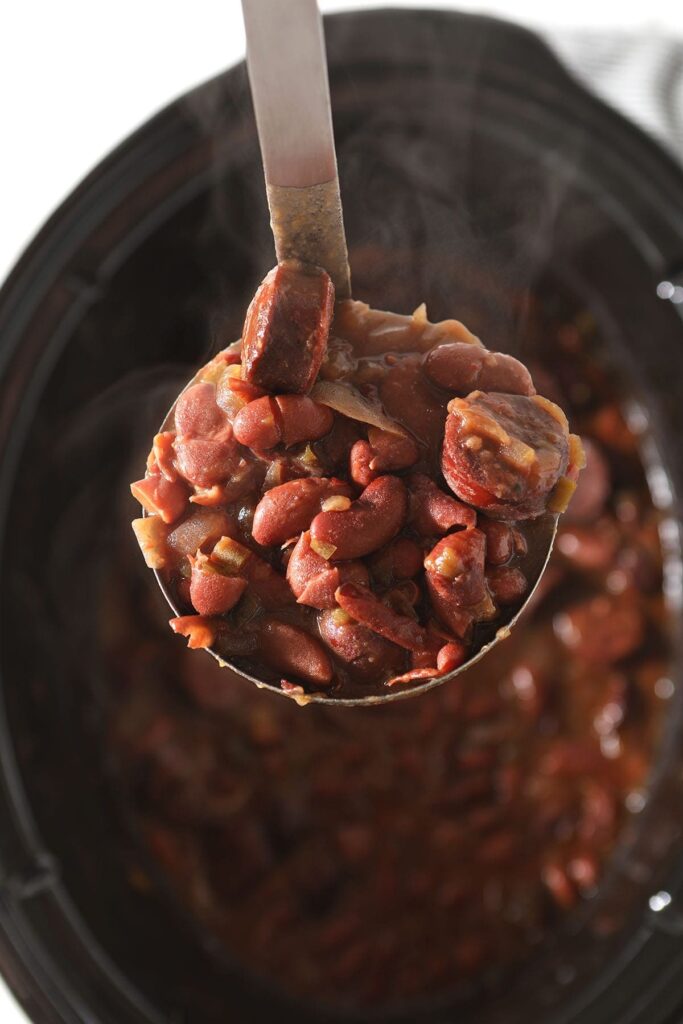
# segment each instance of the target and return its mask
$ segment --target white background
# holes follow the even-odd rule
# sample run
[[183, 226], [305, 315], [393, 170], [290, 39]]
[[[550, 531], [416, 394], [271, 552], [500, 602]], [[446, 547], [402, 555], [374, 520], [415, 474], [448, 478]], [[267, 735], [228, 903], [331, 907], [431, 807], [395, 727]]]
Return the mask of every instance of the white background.
[[[180, 93], [214, 74], [243, 56], [244, 40], [239, 0], [116, 0], [115, 4], [76, 0], [9, 0], [4, 4], [0, 40], [0, 282], [41, 223], [97, 161], [134, 128]], [[683, 35], [683, 0], [565, 0], [460, 0], [459, 8], [502, 15], [535, 26], [655, 30]], [[366, 6], [454, 6], [437, 0], [378, 0]], [[323, 11], [362, 7], [364, 0], [319, 0]]]
[[[80, 179], [115, 145], [169, 100], [242, 57], [244, 40], [239, 0], [118, 0], [114, 4], [80, 0], [19, 0], [4, 4], [0, 42], [0, 282], [37, 229]], [[683, 0], [619, 0], [571, 0], [563, 3], [558, 0], [460, 0], [460, 9], [501, 15], [535, 27], [631, 30], [636, 34], [683, 35]], [[0, 1023], [17, 1024], [24, 1019], [0, 981]], [[439, 0], [376, 0], [366, 6], [450, 7]], [[363, 7], [363, 0], [319, 0], [323, 11]]]

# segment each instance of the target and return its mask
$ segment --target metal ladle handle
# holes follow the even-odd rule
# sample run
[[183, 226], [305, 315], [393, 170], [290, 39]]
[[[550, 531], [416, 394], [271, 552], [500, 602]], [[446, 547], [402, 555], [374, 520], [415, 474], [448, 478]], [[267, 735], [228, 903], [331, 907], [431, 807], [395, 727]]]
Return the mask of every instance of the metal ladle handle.
[[347, 248], [344, 228], [331, 117], [330, 97], [322, 22], [316, 0], [242, 0], [247, 42], [248, 69], [264, 168], [268, 201], [278, 261], [295, 258], [323, 267], [331, 276], [338, 299], [350, 297], [351, 291]]

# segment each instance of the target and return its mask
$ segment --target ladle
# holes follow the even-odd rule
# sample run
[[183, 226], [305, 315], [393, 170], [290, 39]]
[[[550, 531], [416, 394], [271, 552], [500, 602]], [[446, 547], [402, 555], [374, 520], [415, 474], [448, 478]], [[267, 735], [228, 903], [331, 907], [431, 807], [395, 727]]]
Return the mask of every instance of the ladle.
[[[337, 298], [351, 297], [350, 276], [332, 128], [330, 98], [322, 23], [315, 0], [242, 0], [247, 39], [248, 68], [263, 161], [269, 208], [278, 261], [293, 257], [325, 268], [334, 282]], [[548, 562], [556, 534], [558, 515], [550, 512], [524, 525], [529, 551], [520, 565], [530, 585], [524, 605], [497, 619], [495, 633], [483, 631], [481, 646], [463, 666], [445, 675], [363, 696], [335, 697], [321, 691], [292, 698], [301, 703], [314, 702], [352, 706], [378, 704], [405, 698], [451, 680], [477, 661], [507, 635], [530, 600]], [[277, 685], [257, 678], [208, 648], [219, 662], [259, 686], [264, 686], [283, 696], [288, 696]], [[183, 614], [159, 572], [154, 573], [167, 600], [176, 615]], [[172, 408], [162, 429], [173, 420]]]

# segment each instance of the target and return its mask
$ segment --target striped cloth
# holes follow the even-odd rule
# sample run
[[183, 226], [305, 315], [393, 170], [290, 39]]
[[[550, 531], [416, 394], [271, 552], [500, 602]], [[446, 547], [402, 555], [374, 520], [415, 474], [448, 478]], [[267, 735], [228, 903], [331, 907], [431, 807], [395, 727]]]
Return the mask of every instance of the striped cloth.
[[609, 34], [579, 30], [546, 34], [547, 42], [584, 85], [631, 119], [655, 138], [683, 163], [683, 41], [656, 30], [636, 34], [616, 31]]

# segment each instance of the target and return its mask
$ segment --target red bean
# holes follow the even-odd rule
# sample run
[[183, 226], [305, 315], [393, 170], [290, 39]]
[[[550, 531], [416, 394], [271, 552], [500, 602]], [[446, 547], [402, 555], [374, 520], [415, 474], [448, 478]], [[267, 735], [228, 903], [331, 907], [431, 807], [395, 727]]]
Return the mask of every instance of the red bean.
[[206, 561], [193, 565], [190, 586], [190, 599], [193, 606], [199, 614], [208, 616], [224, 614], [231, 610], [237, 603], [244, 593], [247, 587], [247, 581], [237, 576], [226, 576], [209, 568]]
[[206, 382], [199, 382], [190, 386], [178, 397], [174, 412], [176, 430], [178, 435], [190, 438], [214, 437], [229, 427], [226, 415], [216, 402], [216, 388], [214, 384]]
[[497, 604], [505, 606], [521, 602], [529, 588], [527, 579], [521, 571], [514, 567], [501, 566], [487, 572], [486, 577], [489, 590], [493, 599]]
[[252, 533], [257, 543], [266, 546], [281, 544], [308, 529], [316, 514], [320, 512], [321, 504], [332, 496], [350, 497], [352, 491], [348, 484], [334, 479], [322, 478], [300, 478], [271, 488], [259, 501], [254, 514]]
[[491, 617], [496, 613], [488, 595], [484, 577], [485, 537], [478, 529], [470, 529], [449, 535], [437, 543], [425, 560], [426, 582], [433, 608], [437, 616], [457, 637], [462, 638], [467, 634], [473, 622]]
[[299, 603], [321, 609], [336, 607], [335, 592], [342, 582], [352, 582], [367, 583], [369, 573], [361, 561], [349, 561], [333, 567], [329, 562], [310, 547], [310, 532], [302, 533], [290, 556], [287, 568], [287, 579]]
[[282, 432], [279, 420], [279, 411], [274, 399], [268, 396], [264, 396], [248, 403], [237, 414], [233, 423], [234, 436], [239, 443], [251, 448], [262, 450], [267, 450], [276, 446], [282, 439]]
[[372, 681], [387, 672], [397, 671], [405, 666], [405, 651], [384, 639], [363, 625], [350, 619], [345, 613], [337, 609], [331, 611], [324, 611], [319, 618], [319, 627], [322, 638], [330, 647], [338, 658], [343, 661], [353, 677], [359, 681]]
[[370, 560], [370, 565], [373, 576], [381, 585], [388, 586], [396, 581], [412, 579], [421, 571], [423, 565], [424, 553], [422, 548], [414, 541], [409, 538], [400, 536], [384, 548], [375, 553]]
[[338, 604], [350, 617], [366, 626], [372, 631], [400, 646], [413, 651], [419, 651], [427, 644], [426, 631], [413, 618], [398, 614], [384, 604], [366, 586], [345, 582], [337, 591], [335, 596]]
[[408, 468], [416, 462], [419, 456], [419, 450], [415, 441], [407, 435], [401, 435], [370, 427], [367, 441], [361, 440], [355, 443], [350, 454], [350, 473], [353, 480], [359, 485], [365, 487], [380, 475], [387, 472]]
[[314, 402], [309, 397], [294, 395], [279, 395], [274, 398], [267, 395], [249, 403], [240, 410], [234, 419], [234, 432], [236, 440], [247, 447], [265, 451], [281, 443], [288, 447], [301, 442], [317, 440], [329, 432], [333, 424], [334, 418], [332, 411], [327, 407]]
[[310, 527], [312, 540], [329, 546], [331, 550], [330, 557], [336, 560], [359, 558], [371, 553], [390, 541], [399, 531], [406, 520], [408, 508], [408, 496], [405, 486], [397, 477], [384, 476], [378, 478], [369, 485], [355, 502], [346, 511], [323, 511], [316, 516]]
[[410, 523], [423, 536], [432, 537], [445, 533], [457, 526], [474, 527], [477, 522], [477, 516], [475, 511], [441, 490], [430, 478], [423, 474], [413, 474], [408, 481], [411, 496], [410, 503]]
[[331, 409], [304, 396], [290, 395], [279, 395], [274, 399], [279, 410], [282, 436], [282, 441], [287, 448], [304, 441], [315, 441], [325, 436], [332, 428], [334, 421], [334, 415]]
[[482, 347], [464, 342], [437, 346], [424, 357], [424, 370], [428, 377], [439, 386], [459, 395], [464, 396], [475, 390], [530, 396], [536, 393], [528, 368], [508, 354], [491, 352]]
[[265, 662], [276, 671], [296, 676], [313, 685], [324, 687], [331, 683], [333, 675], [332, 665], [328, 656], [320, 642], [301, 628], [273, 618], [263, 620], [261, 624], [259, 653]]
[[239, 462], [240, 456], [234, 440], [220, 440], [213, 438], [190, 438], [178, 437], [175, 442], [176, 466], [181, 476], [191, 483], [202, 488], [209, 488], [216, 484], [226, 482]]
[[486, 538], [486, 562], [490, 565], [504, 565], [512, 558], [514, 551], [514, 539], [511, 527], [505, 523], [489, 519], [481, 514], [477, 519], [477, 526], [484, 534]]

